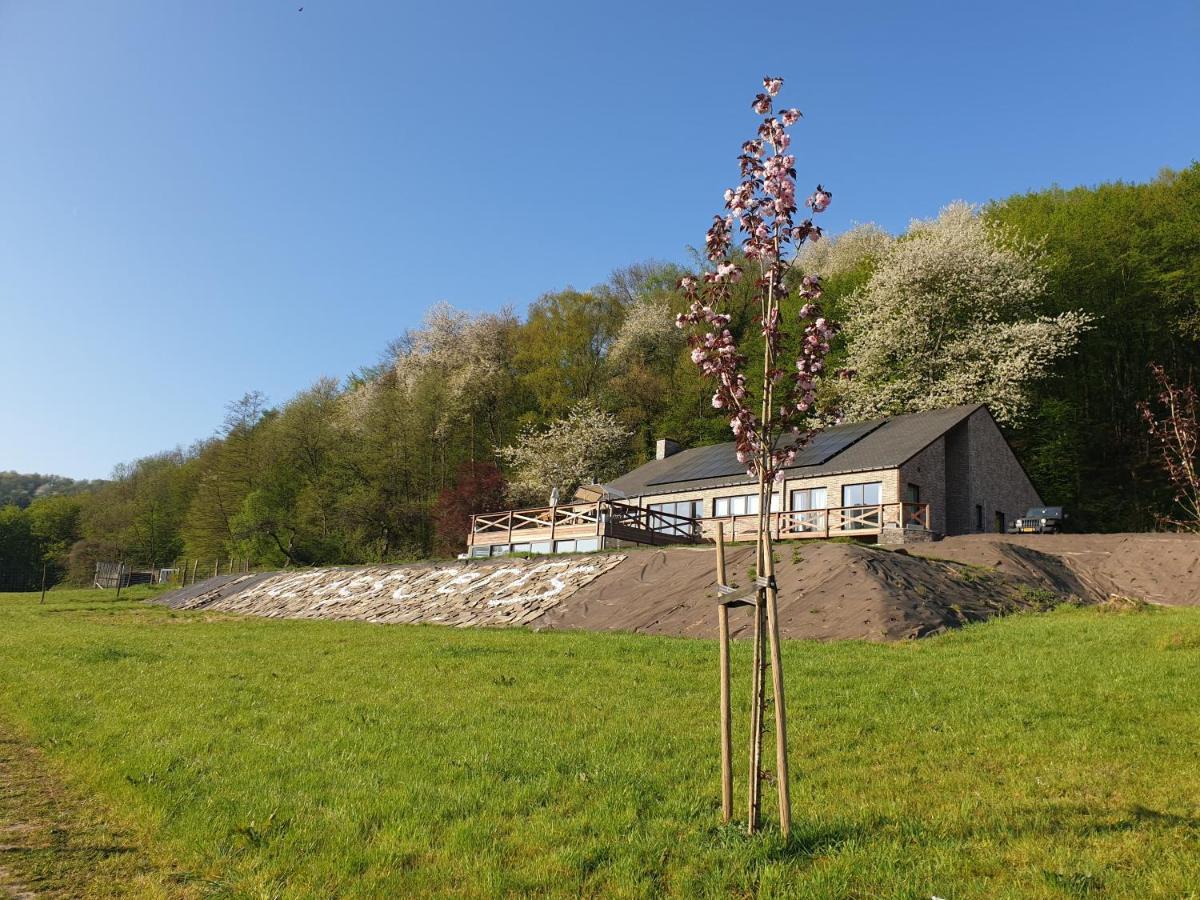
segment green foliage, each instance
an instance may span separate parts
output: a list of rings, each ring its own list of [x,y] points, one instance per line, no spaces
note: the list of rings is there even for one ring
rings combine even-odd
[[[1157,515],[1167,509],[1172,493],[1152,458],[1136,404],[1156,393],[1148,366],[1155,361],[1184,376],[1200,367],[1200,163],[1180,172],[1167,172],[1149,184],[1110,183],[1094,188],[1054,189],[1016,197],[992,206],[986,214],[1030,239],[1044,241],[1050,273],[1042,314],[1055,315],[1075,308],[1094,316],[1093,328],[1082,336],[1077,354],[1057,365],[1052,379],[1040,388],[1036,414],[1012,435],[1019,452],[1047,501],[1069,507],[1075,529],[1109,531],[1152,528]]]
[[[103,481],[79,481],[56,475],[24,474],[13,471],[0,471],[0,507],[14,505],[23,508],[38,499],[55,496],[71,495],[93,490],[103,485]]]
[[[219,896],[582,896],[1015,897],[1091,890],[1115,897],[1188,896],[1200,882],[1195,684],[1200,608],[1173,608],[1150,615],[1106,615],[1084,607],[1015,616],[910,644],[784,642],[793,774],[793,841],[721,827],[714,642],[629,635],[442,628],[243,618],[112,601],[112,593],[61,591],[39,609],[36,596],[0,596],[0,717],[46,752],[49,762],[150,841],[153,856]],[[750,642],[733,642],[737,813],[743,815]],[[33,855],[5,853],[10,871]],[[775,819],[770,788],[763,802],[768,825]]]
[[[0,473],[0,494],[33,511],[28,540],[8,512],[9,552],[30,554],[18,560],[0,559],[0,567],[28,574],[49,559],[52,574],[87,579],[95,560],[121,558],[140,564],[168,564],[180,555],[208,560],[238,557],[263,565],[374,562],[426,556],[434,547],[433,507],[472,465],[497,463],[497,449],[514,444],[524,428],[544,429],[583,399],[593,402],[632,434],[606,462],[623,469],[648,460],[656,438],[671,437],[691,447],[729,439],[728,423],[710,404],[711,391],[663,321],[683,308],[674,288],[681,270],[672,264],[646,263],[618,271],[602,286],[548,293],[532,304],[523,320],[508,311],[476,316],[440,306],[392,345],[385,359],[340,385],[325,379],[276,409],[255,392],[232,404],[219,435],[190,447],[119,466],[113,477],[55,506],[45,494],[78,489],[70,480]],[[991,205],[984,218],[1044,248],[1048,286],[1028,315],[1053,317],[1077,309],[1093,319],[1074,355],[1060,360],[1029,388],[1029,413],[1008,435],[1046,502],[1068,506],[1073,528],[1092,531],[1145,530],[1171,505],[1172,490],[1149,448],[1136,404],[1155,392],[1147,364],[1155,360],[1184,383],[1200,368],[1200,164],[1145,184],[1046,190]],[[805,266],[829,272],[823,302],[834,319],[852,319],[853,299],[872,279],[892,239],[866,225],[804,254],[790,276],[794,281]],[[750,371],[762,365],[751,303],[734,304],[731,329],[751,354]],[[793,295],[783,305],[785,321],[794,325],[801,300]],[[847,333],[829,361],[833,367],[845,362]],[[458,527],[469,500],[459,491],[455,504]],[[883,347],[904,342],[904,334],[883,334]],[[736,288],[746,298],[750,279]],[[479,497],[475,512],[492,502]]]

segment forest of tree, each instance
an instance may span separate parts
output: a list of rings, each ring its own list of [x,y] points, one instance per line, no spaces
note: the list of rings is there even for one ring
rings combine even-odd
[[[23,508],[36,500],[47,497],[80,493],[94,489],[102,485],[100,481],[79,481],[60,476],[31,473],[20,473],[13,471],[0,471],[0,508],[11,505]]]
[[[684,306],[674,290],[683,268],[653,261],[624,268],[593,289],[548,292],[520,316],[509,310],[475,316],[440,305],[390,346],[380,361],[341,382],[324,379],[282,404],[252,392],[230,405],[227,419],[211,439],[125,464],[81,493],[7,490],[30,476],[0,475],[0,579],[33,588],[45,561],[53,579],[87,580],[97,558],[166,566],[181,557],[247,559],[264,566],[402,560],[457,551],[469,513],[497,508],[512,499],[536,497],[548,478],[521,462],[546,452],[519,453],[530,442],[553,443],[553,433],[607,434],[594,456],[563,461],[555,478],[605,477],[648,458],[658,437],[670,436],[689,447],[728,439],[728,428],[695,368],[673,316]],[[814,245],[799,258],[792,274],[821,273],[828,312],[846,323],[834,360],[860,373],[853,380],[828,387],[826,399],[856,417],[891,414],[955,402],[984,401],[998,409],[1009,437],[1045,500],[1069,507],[1075,528],[1092,531],[1146,530],[1168,514],[1173,492],[1154,453],[1137,405],[1156,393],[1150,365],[1159,363],[1181,384],[1195,383],[1200,360],[1200,164],[1146,183],[1041,191],[971,210],[959,204],[895,237],[869,225]],[[739,336],[757,327],[748,309],[730,324]]]

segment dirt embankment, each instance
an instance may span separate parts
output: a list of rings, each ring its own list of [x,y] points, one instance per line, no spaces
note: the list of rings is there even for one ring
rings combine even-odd
[[[923,636],[1006,613],[1058,603],[1073,593],[1074,582],[1050,576],[1014,577],[966,564],[929,559],[856,544],[815,542],[781,545],[776,550],[780,629],[787,638],[896,640]],[[574,628],[695,636],[714,636],[717,625],[714,556],[712,548],[675,549],[633,554],[603,578],[585,586],[534,622],[534,628]],[[753,582],[754,549],[746,545],[728,550],[728,577],[735,586],[747,588]],[[750,610],[743,608],[731,610],[731,630],[735,637],[746,636],[753,623]]]
[[[1020,578],[1048,574],[1054,566],[1068,590],[1088,599],[1102,599],[1116,594],[1168,605],[1200,605],[1200,534],[1146,534],[1026,535],[1019,536],[979,535],[951,537],[936,543],[912,546],[912,553],[982,566]]]
[[[1200,536],[1148,535],[968,536],[892,551],[865,545],[829,542],[784,543],[776,546],[781,632],[789,638],[897,640],[922,636],[1019,610],[1045,607],[1072,597],[1091,603],[1116,595],[1161,603],[1200,604]],[[174,607],[291,618],[353,619],[383,623],[421,623],[479,626],[523,625],[535,628],[629,631],[669,635],[711,636],[716,629],[715,552],[709,547],[634,550],[623,554],[314,570],[220,577],[158,599]],[[747,589],[753,579],[754,548],[742,544],[727,551],[730,581]],[[749,610],[735,609],[730,618],[735,636],[752,627]]]

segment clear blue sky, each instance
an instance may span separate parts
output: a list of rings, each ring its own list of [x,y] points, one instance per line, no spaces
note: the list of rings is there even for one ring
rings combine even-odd
[[[871,219],[894,231],[955,198],[979,201],[1046,186],[1151,179],[1162,166],[1182,167],[1200,156],[1200,4],[1184,2],[826,3],[771,5],[787,22],[774,39],[749,5],[690,2],[415,3],[277,0],[0,0],[0,468],[100,478],[116,463],[207,436],[220,424],[224,403],[254,388],[280,402],[325,374],[339,376],[377,360],[383,347],[439,299],[474,310],[526,304],[548,289],[591,286],[619,266],[645,258],[684,259],[736,176],[734,155],[754,121],[748,103],[765,72],[785,76],[784,100],[807,115],[796,130],[801,186],[821,180],[835,195],[824,223],[833,230]]]

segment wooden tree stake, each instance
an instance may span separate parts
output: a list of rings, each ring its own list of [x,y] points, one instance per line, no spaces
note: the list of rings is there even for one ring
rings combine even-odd
[[[729,609],[726,603],[721,602],[718,607],[719,631],[720,685],[721,774],[722,782],[722,823],[727,824],[732,820],[733,810],[731,695]],[[718,523],[716,532],[717,578],[719,585],[727,585],[724,544],[724,523]]]

